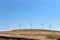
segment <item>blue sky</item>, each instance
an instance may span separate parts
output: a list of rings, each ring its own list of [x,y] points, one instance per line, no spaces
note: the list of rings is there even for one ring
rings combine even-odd
[[[31,27],[30,23],[32,22],[33,25],[32,26],[33,29],[42,29],[42,27],[43,26],[39,25],[43,23],[44,25],[44,29],[49,29],[49,25],[51,24],[51,29],[54,30],[60,30],[60,0],[0,0],[0,31],[7,30],[8,30],[8,26],[9,26],[9,30],[20,29],[18,28],[25,29],[30,29]],[[20,24],[21,22],[22,26],[20,27],[19,23]]]

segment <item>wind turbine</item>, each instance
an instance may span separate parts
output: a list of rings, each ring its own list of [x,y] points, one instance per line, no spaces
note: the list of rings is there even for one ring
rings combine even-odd
[[[44,23],[40,24],[42,25],[42,29],[44,29]]]
[[[50,31],[51,29],[51,23],[50,25]]]
[[[32,21],[31,23],[31,30],[32,28]]]
[[[20,27],[19,27],[21,30],[22,25],[20,22]]]
[[[9,26],[7,26],[8,28],[8,32],[9,30]]]

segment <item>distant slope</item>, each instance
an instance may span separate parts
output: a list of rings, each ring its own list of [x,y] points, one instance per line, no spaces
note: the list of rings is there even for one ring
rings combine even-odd
[[[51,37],[60,38],[60,31],[47,30],[35,29],[22,29],[24,30],[17,29],[19,30],[14,30],[10,31],[0,32],[0,36],[5,36],[9,37],[22,38],[30,38],[35,39],[39,39],[43,37],[50,36]]]

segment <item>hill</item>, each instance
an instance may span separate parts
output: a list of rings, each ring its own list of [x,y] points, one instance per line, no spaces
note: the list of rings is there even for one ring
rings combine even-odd
[[[0,36],[5,37],[18,38],[24,38],[29,39],[33,39],[46,40],[53,40],[51,39],[55,40],[59,40],[60,38],[60,31],[47,30],[35,29],[23,29],[21,30],[14,30],[10,31],[0,32]]]

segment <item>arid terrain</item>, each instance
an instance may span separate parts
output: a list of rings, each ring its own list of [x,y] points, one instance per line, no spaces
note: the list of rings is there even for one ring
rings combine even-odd
[[[21,30],[14,30],[10,31],[0,32],[0,36],[5,37],[9,37],[14,38],[12,37],[17,38],[23,38],[30,39],[43,40],[53,40],[51,39],[56,40],[60,40],[60,31],[56,31],[48,30],[44,30],[32,29],[33,30],[29,29],[25,29]],[[1,38],[0,37],[0,39],[1,39]]]

